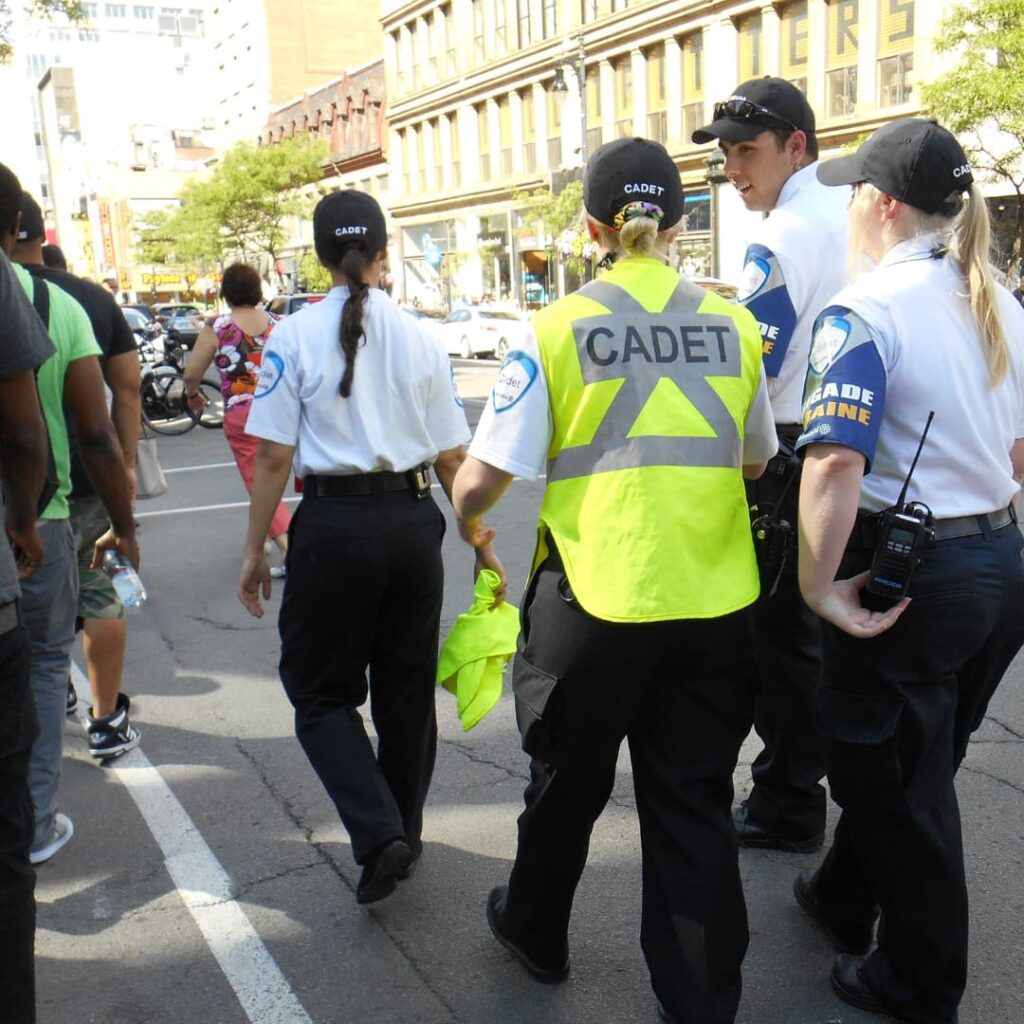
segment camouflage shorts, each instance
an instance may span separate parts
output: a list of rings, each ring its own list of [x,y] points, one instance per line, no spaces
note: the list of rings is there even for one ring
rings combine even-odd
[[[71,521],[77,549],[79,586],[78,601],[78,619],[118,619],[124,617],[124,608],[108,577],[100,570],[90,568],[96,540],[108,530],[109,522],[103,504],[97,496],[90,495],[69,500]]]

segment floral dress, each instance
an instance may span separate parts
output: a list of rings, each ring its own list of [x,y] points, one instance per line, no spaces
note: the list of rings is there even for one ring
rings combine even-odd
[[[227,410],[247,408],[251,404],[258,380],[264,345],[280,317],[274,314],[268,314],[269,322],[265,330],[258,336],[249,336],[234,322],[230,315],[220,316],[212,326],[218,340],[218,348],[213,360],[221,379],[221,389]]]

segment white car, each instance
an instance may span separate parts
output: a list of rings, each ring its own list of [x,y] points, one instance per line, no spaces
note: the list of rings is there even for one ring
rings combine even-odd
[[[524,315],[510,310],[475,306],[464,306],[454,310],[438,325],[438,331],[449,354],[454,354],[466,359],[485,354],[492,354],[502,360],[509,351],[519,346],[529,330],[529,322]]]

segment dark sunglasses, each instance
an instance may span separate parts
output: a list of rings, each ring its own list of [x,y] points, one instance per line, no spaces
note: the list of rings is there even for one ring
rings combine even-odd
[[[759,117],[766,117],[776,121],[781,122],[794,130],[803,131],[790,120],[765,107],[748,100],[732,99],[716,103],[713,108],[713,119],[752,120]]]

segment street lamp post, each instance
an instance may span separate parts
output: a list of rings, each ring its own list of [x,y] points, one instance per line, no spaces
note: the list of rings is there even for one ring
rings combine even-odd
[[[585,0],[581,0],[580,11],[580,21],[577,39],[577,52],[575,58],[566,60],[564,65],[570,68],[577,76],[578,92],[580,107],[581,140],[579,149],[581,165],[585,166],[588,154],[588,133],[586,91],[585,42],[584,4]],[[555,93],[564,96],[568,91],[562,67],[558,66],[552,88]]]
[[[725,154],[720,148],[716,148],[708,156],[705,161],[705,180],[710,187],[710,220],[711,242],[711,277],[719,277],[718,231],[719,205],[719,186],[729,180],[724,171],[726,159]]]

